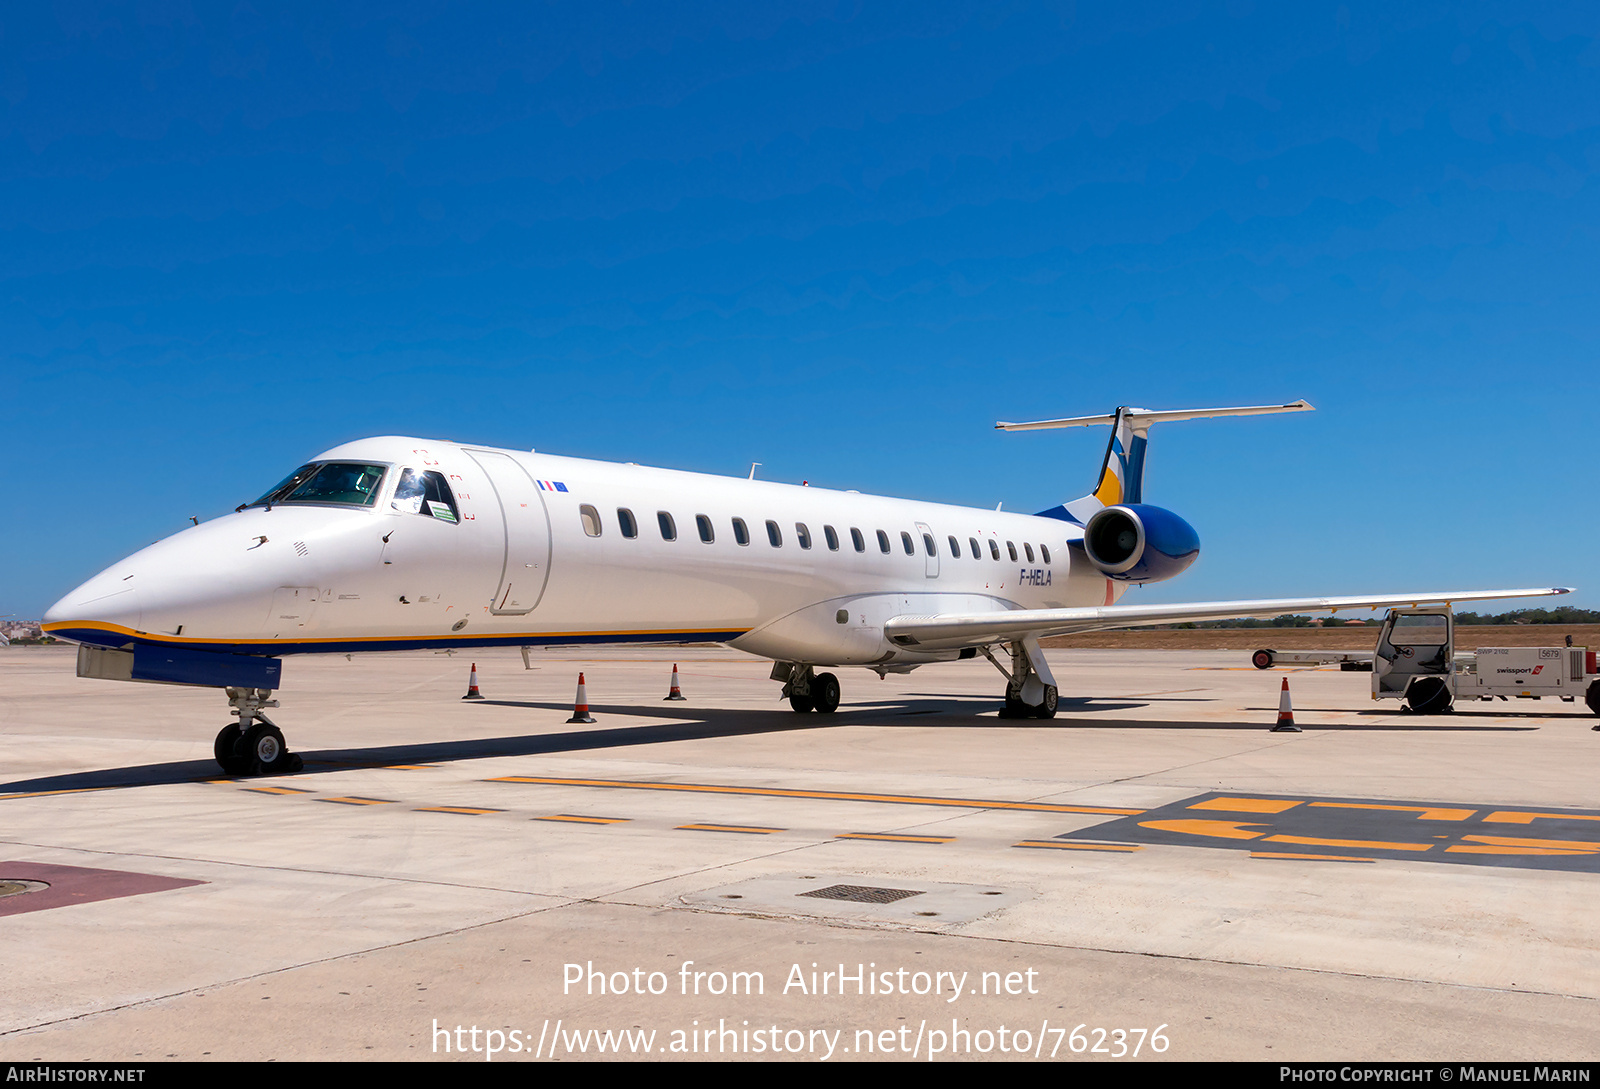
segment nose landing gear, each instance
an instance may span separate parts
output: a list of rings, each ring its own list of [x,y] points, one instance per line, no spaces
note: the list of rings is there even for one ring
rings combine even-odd
[[[278,706],[269,689],[229,687],[225,690],[239,722],[226,725],[215,738],[214,755],[217,762],[227,774],[236,776],[291,773],[303,769],[302,757],[288,751],[283,734],[261,711],[265,708]]]

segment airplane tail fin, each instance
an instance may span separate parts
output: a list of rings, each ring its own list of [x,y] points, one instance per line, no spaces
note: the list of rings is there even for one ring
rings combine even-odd
[[[1269,414],[1314,410],[1308,402],[1301,400],[1284,405],[1160,411],[1120,406],[1113,414],[1021,423],[998,422],[996,429],[1011,431],[1038,430],[1111,424],[1112,433],[1095,487],[1090,494],[1040,514],[1084,523],[1095,511],[1108,506],[1143,503],[1143,480],[1149,428],[1155,423],[1214,417]]]

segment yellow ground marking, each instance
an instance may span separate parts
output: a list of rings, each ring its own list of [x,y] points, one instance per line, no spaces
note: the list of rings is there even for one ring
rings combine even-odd
[[[1470,818],[1477,810],[1471,809],[1362,803],[1332,802],[1317,801],[1308,803],[1312,807],[1339,808],[1407,812],[1417,812],[1419,820],[1437,820],[1460,821]]]
[[[318,801],[354,805],[371,805],[392,804],[389,800],[352,796],[341,796],[313,799]]]
[[[306,789],[271,786],[261,786],[259,787],[246,787],[248,791],[279,795],[294,795],[312,793]]]
[[[1375,863],[1376,859],[1363,857],[1279,852],[1251,851],[1249,858],[1327,861],[1358,863]]]
[[[956,837],[943,837],[894,834],[854,833],[842,833],[834,838],[849,839],[942,844],[954,841]]]
[[[70,788],[54,790],[8,794],[0,795],[4,799],[45,797],[110,789],[110,787],[85,787],[83,788]],[[208,780],[207,782],[225,783],[233,780]]]
[[[382,770],[427,770],[437,766],[435,765],[391,765],[383,766]]]
[[[1483,818],[1483,822],[1530,824],[1537,819],[1577,820],[1600,821],[1600,816],[1587,814],[1541,813],[1513,811],[1496,811]]]
[[[1187,809],[1256,813],[1277,813],[1282,812],[1302,803],[1298,800],[1283,800],[1231,797],[1222,797],[1191,805]]]
[[[1026,840],[1011,845],[1022,848],[1047,848],[1052,849],[1121,852],[1132,852],[1142,850],[1142,845],[1122,844],[1099,844],[1050,841]]]
[[[1330,846],[1347,848],[1384,850],[1425,851],[1431,848],[1435,844],[1424,844],[1378,841],[1351,840],[1283,835],[1268,836],[1263,842],[1275,842],[1314,846]]]
[[[1140,826],[1161,831],[1166,831],[1217,838],[1236,839],[1254,839],[1266,833],[1259,831],[1245,831],[1246,822],[1238,822],[1203,820],[1189,820],[1157,821],[1140,822]]]
[[[906,804],[967,808],[1119,816],[1135,816],[1146,811],[1141,809],[1081,806],[1061,804],[903,795],[660,782],[523,776],[506,776],[485,780],[486,782],[638,789],[707,793]]]
[[[605,818],[566,814],[558,814],[532,818],[538,820],[607,825],[618,823],[626,823],[630,819],[622,818]]]
[[[1477,835],[1462,836],[1466,842],[1488,845],[1484,847],[1453,847],[1449,850],[1482,853],[1514,853],[1519,852],[1575,854],[1600,854],[1600,842],[1517,838]]]
[[[448,813],[470,815],[480,815],[505,811],[500,809],[452,806],[433,806],[429,807],[418,807],[413,811],[422,812]]]
[[[676,826],[677,830],[692,830],[731,833],[758,834],[771,834],[783,831],[785,829],[751,826],[736,826],[697,823]]]
[[[1487,855],[1542,856],[1590,856],[1597,852],[1585,850],[1571,850],[1547,848],[1516,847],[1483,845],[1457,845],[1446,848],[1446,853],[1465,853]]]

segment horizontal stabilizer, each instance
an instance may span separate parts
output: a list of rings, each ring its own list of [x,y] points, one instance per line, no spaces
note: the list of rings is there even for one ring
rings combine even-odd
[[[1208,418],[1313,411],[1313,406],[1303,399],[1288,404],[1158,411],[1124,406],[1111,414],[1019,423],[998,422],[995,428],[1008,431],[1040,430],[1110,424],[1112,433],[1094,490],[1089,495],[1040,514],[1076,522],[1084,522],[1100,508],[1121,503],[1138,504],[1143,502],[1143,482],[1149,430],[1156,423]]]
[[[1163,605],[1119,605],[926,616],[898,616],[885,623],[885,635],[894,645],[934,650],[962,648],[1027,638],[1134,627],[1252,617],[1265,618],[1300,612],[1413,607],[1458,602],[1558,595],[1572,592],[1568,587],[1526,589],[1434,592],[1372,596],[1246,600]]]
[[[996,429],[1012,431],[1052,429],[1110,424],[1117,423],[1120,414],[1122,420],[1142,429],[1154,423],[1216,417],[1257,415],[1307,411],[1314,411],[1314,407],[1303,399],[1286,405],[1252,406],[1222,408],[1156,411],[1134,408],[1121,409],[1119,413],[1020,423],[996,422]]]

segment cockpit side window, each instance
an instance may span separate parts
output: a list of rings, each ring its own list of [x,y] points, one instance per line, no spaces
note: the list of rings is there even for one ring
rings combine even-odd
[[[384,465],[344,462],[308,463],[249,506],[270,506],[278,504],[311,504],[370,507],[375,503],[386,469]]]
[[[245,505],[249,507],[267,505],[279,501],[312,476],[320,466],[314,463],[302,466],[252,503]]]
[[[430,471],[420,472],[408,467],[402,470],[391,505],[392,509],[405,513],[418,514],[455,524],[460,520],[451,489],[442,474]]]

